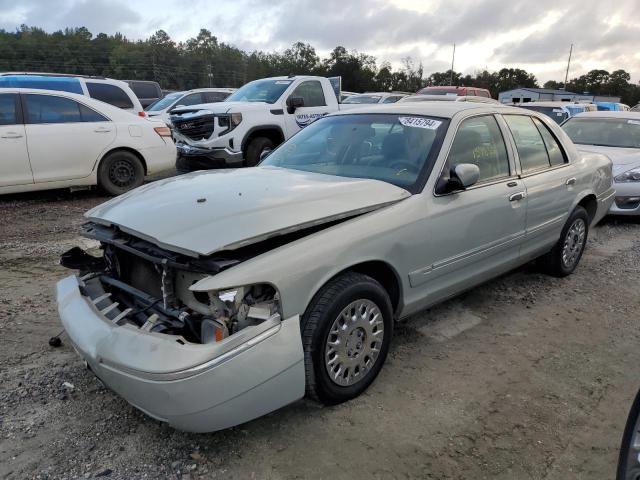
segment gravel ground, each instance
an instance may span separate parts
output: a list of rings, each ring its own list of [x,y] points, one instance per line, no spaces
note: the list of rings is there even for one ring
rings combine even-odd
[[[156,478],[260,478],[283,479],[314,478],[534,479],[613,478],[619,443],[628,409],[640,384],[640,356],[638,327],[640,240],[640,222],[611,218],[592,230],[587,251],[576,273],[565,279],[549,278],[529,265],[419,315],[398,326],[387,363],[376,382],[359,399],[334,407],[321,407],[306,399],[253,422],[213,434],[190,434],[177,431],[143,415],[100,384],[88,373],[67,343],[57,350],[48,346],[47,339],[61,330],[53,297],[54,281],[70,273],[56,264],[59,254],[82,241],[77,232],[85,210],[106,200],[96,192],[51,192],[0,197],[0,478],[15,479],[40,478],[63,479],[103,477],[113,479]]]

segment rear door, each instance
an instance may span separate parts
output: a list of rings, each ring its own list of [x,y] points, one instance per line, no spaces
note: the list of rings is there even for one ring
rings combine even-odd
[[[109,119],[96,111],[74,100],[62,96],[38,94],[23,94],[22,100],[28,149],[35,183],[42,182],[82,178],[90,175],[99,156],[114,141],[116,134],[116,127]]]
[[[28,155],[25,128],[22,122],[20,99],[18,93],[0,93],[0,186],[29,184],[33,183],[33,177]]]
[[[286,135],[288,138],[296,133],[301,129],[310,124],[317,119],[329,113],[324,91],[321,82],[317,80],[305,80],[298,85],[288,97],[301,97],[304,101],[304,106],[298,108],[291,114],[287,111],[286,100],[282,102],[285,103],[282,107],[285,115]]]
[[[509,114],[503,116],[512,134],[519,161],[522,181],[526,187],[528,204],[527,209],[526,235],[521,254],[526,257],[533,256],[549,248],[558,240],[575,196],[573,191],[576,180],[572,175],[573,169],[568,162],[568,156],[551,130],[538,118],[526,115]]]

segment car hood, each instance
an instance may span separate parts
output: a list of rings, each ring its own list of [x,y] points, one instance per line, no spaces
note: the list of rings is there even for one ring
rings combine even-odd
[[[88,211],[85,216],[91,220],[104,225],[115,225],[124,231],[170,250],[193,256],[209,255],[217,251],[237,249],[279,234],[284,234],[374,210],[411,196],[408,191],[388,183],[376,180],[348,178],[266,166],[251,168],[197,172],[150,183],[111,200]]]
[[[224,102],[218,102],[181,107],[173,109],[171,113],[181,115],[185,112],[195,115],[207,112],[217,114],[233,112],[261,111],[265,110],[266,106],[271,105],[271,108],[281,108],[275,104],[268,104],[264,102],[241,102],[237,101],[233,102]],[[189,114],[184,117],[189,117]]]
[[[613,174],[616,175],[632,168],[636,166],[640,166],[640,149],[632,148],[609,147],[603,146],[576,144],[576,148],[580,151],[587,152],[591,152],[603,154],[610,158],[613,164]]]

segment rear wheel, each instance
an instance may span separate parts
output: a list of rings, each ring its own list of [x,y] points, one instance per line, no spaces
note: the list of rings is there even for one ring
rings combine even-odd
[[[105,191],[111,195],[119,195],[139,186],[143,183],[144,177],[144,168],[142,163],[138,157],[132,153],[127,151],[116,151],[106,156],[101,162],[98,169],[98,185]]]
[[[381,370],[390,346],[393,325],[391,304],[388,294],[378,282],[372,278],[356,272],[347,272],[333,279],[315,296],[303,318],[302,330],[306,373],[306,391],[309,396],[325,404],[341,403],[359,395],[371,384]]]
[[[563,228],[560,238],[554,248],[542,258],[543,266],[546,272],[553,276],[562,277],[569,275],[575,270],[580,260],[587,242],[589,223],[589,217],[587,211],[579,205],[572,213]]]
[[[251,167],[255,166],[259,163],[261,155],[265,152],[269,151],[274,149],[274,145],[273,141],[268,138],[264,137],[256,137],[250,141],[246,150],[245,159],[245,167]]]

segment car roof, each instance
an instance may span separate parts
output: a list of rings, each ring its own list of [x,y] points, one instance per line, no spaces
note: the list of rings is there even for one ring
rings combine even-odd
[[[182,91],[181,93],[187,93],[208,92],[226,92],[231,93],[235,92],[238,88],[222,87],[209,87],[207,88],[200,88]]]
[[[516,103],[517,107],[536,106],[559,107],[563,107],[569,105],[583,105],[585,104],[571,102],[549,101],[541,101],[537,102],[532,102]]]
[[[441,101],[412,102],[385,104],[371,104],[371,106],[364,104],[360,108],[341,111],[335,115],[361,114],[372,113],[382,113],[412,115],[420,115],[433,116],[445,118],[451,118],[460,112],[464,112],[469,110],[480,111],[484,111],[488,113],[514,113],[523,114],[522,109],[496,104],[469,102]]]
[[[591,111],[589,112],[582,112],[574,116],[574,118],[616,118],[627,119],[640,120],[640,112],[634,111]]]

